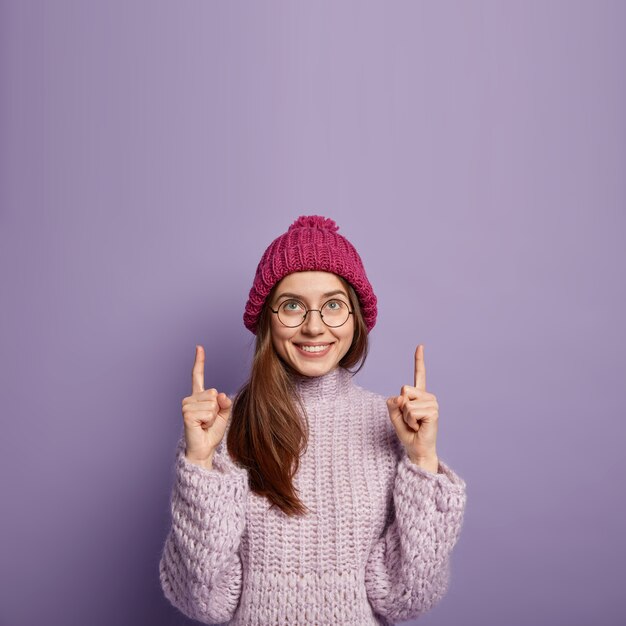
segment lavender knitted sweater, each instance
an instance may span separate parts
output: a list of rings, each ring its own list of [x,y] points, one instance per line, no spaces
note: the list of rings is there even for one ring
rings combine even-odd
[[[188,617],[210,624],[225,622],[233,626],[349,626],[386,625],[416,617],[432,608],[446,593],[450,578],[450,554],[460,535],[466,500],[466,483],[440,458],[438,473],[429,472],[409,460],[389,418],[385,397],[357,386],[348,370],[337,367],[321,377],[296,377],[296,386],[306,408],[309,424],[309,443],[294,480],[299,496],[312,512],[303,517],[289,517],[249,489],[246,469],[234,463],[226,450],[226,434],[214,456],[213,469],[206,469],[186,461],[184,437],[178,443],[171,503],[172,524],[162,552],[159,567],[161,588],[169,601]]]

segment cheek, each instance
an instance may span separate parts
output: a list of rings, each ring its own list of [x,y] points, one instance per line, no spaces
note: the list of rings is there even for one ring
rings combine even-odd
[[[274,346],[276,349],[280,349],[282,347],[284,340],[279,333],[273,333],[272,336],[272,342]]]
[[[347,332],[343,333],[341,336],[341,340],[344,345],[344,348],[347,352],[347,350],[351,344],[354,337],[354,333],[353,329],[348,329]]]
[[[287,329],[273,329],[272,336],[272,342],[275,348],[278,352],[283,353],[286,351],[286,344],[290,341],[291,333],[287,332]]]

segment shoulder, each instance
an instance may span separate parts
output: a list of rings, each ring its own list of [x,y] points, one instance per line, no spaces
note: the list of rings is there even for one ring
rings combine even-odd
[[[388,399],[383,395],[379,393],[365,388],[358,384],[353,382],[352,388],[354,396],[364,403],[370,406],[377,412],[383,412],[388,414],[386,400]]]

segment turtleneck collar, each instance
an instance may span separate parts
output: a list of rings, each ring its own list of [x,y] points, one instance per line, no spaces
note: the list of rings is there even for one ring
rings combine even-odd
[[[341,395],[349,390],[353,385],[353,374],[346,369],[337,365],[334,369],[323,375],[312,377],[305,376],[298,373],[292,372],[291,377],[294,382],[296,389],[303,398],[316,396],[333,397]]]

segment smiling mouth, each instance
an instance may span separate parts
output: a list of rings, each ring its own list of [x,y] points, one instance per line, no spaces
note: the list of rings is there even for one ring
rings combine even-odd
[[[334,342],[330,343],[320,344],[309,346],[294,343],[294,344],[300,353],[308,355],[323,355],[327,353],[330,349]]]

